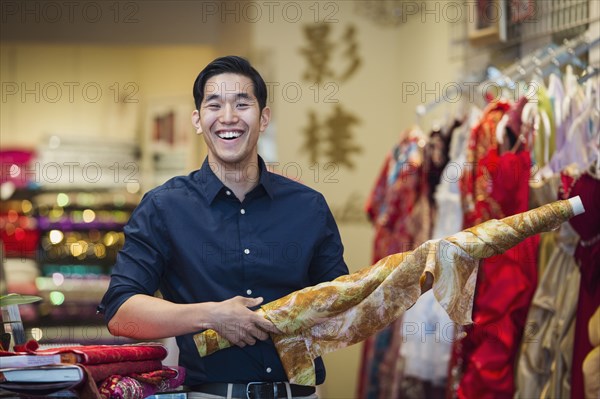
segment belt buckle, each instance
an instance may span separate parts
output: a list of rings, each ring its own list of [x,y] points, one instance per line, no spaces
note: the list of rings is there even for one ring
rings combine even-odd
[[[246,399],[277,399],[278,397],[278,390],[277,383],[259,382],[250,382],[246,384]],[[251,386],[256,385],[254,386],[268,385],[272,385],[272,397],[267,398],[263,398],[262,396],[258,397],[258,398],[253,395],[251,391]]]

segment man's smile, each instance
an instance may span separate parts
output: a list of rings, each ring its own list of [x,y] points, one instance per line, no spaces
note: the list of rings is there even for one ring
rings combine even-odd
[[[232,140],[237,138],[241,136],[244,132],[240,130],[221,130],[216,132],[216,135],[221,139],[228,140]]]

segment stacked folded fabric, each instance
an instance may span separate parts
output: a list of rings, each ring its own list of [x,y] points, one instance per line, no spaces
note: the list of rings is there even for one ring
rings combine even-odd
[[[145,343],[144,344],[122,345],[110,345],[70,346],[39,350],[37,348],[30,352],[38,355],[47,354],[75,354],[76,362],[82,364],[87,370],[92,378],[96,383],[100,383],[105,379],[113,375],[128,375],[134,373],[144,373],[158,370],[162,370],[162,361],[167,355],[167,350],[161,343]],[[30,347],[35,344],[31,343]]]
[[[167,349],[161,343],[148,343],[121,345],[113,345],[67,346],[48,349],[39,349],[37,342],[32,340],[21,346],[14,348],[22,354],[43,355],[59,355],[70,363],[76,363],[83,368],[87,377],[84,383],[76,388],[77,393],[85,397],[93,398],[130,399],[142,399],[155,393],[171,390],[183,384],[185,373],[184,368],[163,366],[162,361],[167,355]]]

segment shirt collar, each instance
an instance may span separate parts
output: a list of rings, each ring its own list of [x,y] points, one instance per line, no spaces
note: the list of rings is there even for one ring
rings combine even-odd
[[[218,170],[216,165],[211,165],[206,157],[199,171],[199,181],[203,192],[208,202],[212,204],[219,192],[227,188],[217,176]],[[267,170],[266,165],[262,157],[258,156],[258,161],[260,173],[259,184],[254,190],[260,186],[262,186],[267,194],[272,200],[273,196],[273,190],[272,173]]]

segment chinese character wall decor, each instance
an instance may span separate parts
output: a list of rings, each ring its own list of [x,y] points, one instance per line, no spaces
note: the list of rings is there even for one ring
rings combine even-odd
[[[341,166],[343,165],[353,169],[355,166],[351,159],[352,154],[362,152],[361,148],[353,142],[353,134],[351,130],[352,125],[359,124],[359,119],[352,114],[346,111],[338,104],[336,104],[332,113],[325,121],[324,126],[327,133],[326,139],[328,147],[325,153],[329,161]]]
[[[347,82],[360,68],[362,61],[359,55],[359,46],[357,40],[357,29],[352,25],[347,25],[341,33],[334,32],[331,24],[322,23],[303,26],[306,43],[300,50],[306,61],[306,68],[302,76],[305,81],[312,83],[311,90],[314,86],[317,94],[321,86],[329,95],[333,86],[335,94],[339,89],[339,84]],[[326,96],[324,103],[335,103],[327,116],[320,116],[316,110],[308,110],[308,121],[303,131],[305,141],[302,150],[307,152],[312,163],[318,162],[320,158],[325,157],[327,162],[334,162],[338,167],[345,166],[351,169],[356,165],[351,158],[363,151],[354,141],[353,126],[360,124],[360,120],[353,112],[342,107],[336,99]],[[339,40],[333,42],[332,35]],[[320,107],[319,110],[326,110],[326,107]]]
[[[361,65],[361,59],[358,54],[358,44],[356,40],[356,28],[352,25],[348,25],[337,43],[332,41],[330,36],[331,30],[331,24],[320,23],[322,24],[313,24],[304,26],[304,34],[305,38],[308,42],[306,46],[300,49],[301,54],[305,57],[307,64],[307,68],[303,75],[303,79],[308,82],[319,84],[325,82],[327,78],[341,81],[345,81],[352,77]],[[333,60],[334,64],[344,66],[343,70],[337,73],[330,68],[329,63]]]
[[[305,141],[301,151],[307,151],[310,157],[311,163],[316,164],[321,156],[326,157],[326,162],[335,164],[338,168],[344,166],[353,169],[355,165],[351,157],[355,154],[362,153],[362,148],[354,142],[352,129],[353,125],[359,124],[360,120],[351,113],[347,111],[340,105],[336,104],[330,114],[320,121],[315,111],[309,110],[309,120],[308,124],[303,130]]]

